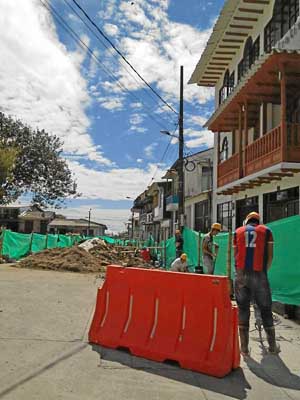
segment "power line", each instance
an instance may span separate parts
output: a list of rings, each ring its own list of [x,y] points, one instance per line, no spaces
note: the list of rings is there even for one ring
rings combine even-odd
[[[104,42],[101,38],[91,27],[77,11],[69,2],[68,0],[64,0],[65,3],[70,9],[82,22],[86,27],[102,45],[104,47],[109,51],[112,56],[114,55],[113,52],[112,48]],[[123,62],[119,62],[119,66],[120,64],[124,69],[135,81],[135,82],[139,84],[139,82],[136,76]],[[153,93],[148,91],[145,87],[142,87],[142,89],[149,97],[149,98],[157,104],[162,110],[163,105],[160,105]],[[117,65],[116,62],[115,65]]]
[[[166,127],[153,116],[152,111],[142,100],[122,84],[118,80],[118,79],[101,61],[90,48],[86,43],[84,43],[76,33],[59,14],[55,9],[55,8],[48,3],[46,3],[42,0],[40,0],[43,6],[53,13],[57,21],[69,34],[80,46],[82,48],[86,50],[96,61],[99,65],[110,78],[113,79],[123,92],[125,91],[135,99],[135,101],[141,102],[146,109],[148,109],[148,112],[146,112],[151,119],[160,127],[166,130]]]
[[[170,139],[162,156],[159,162],[158,164],[157,162],[157,167],[152,178],[151,179],[150,184],[149,182],[148,187],[154,180],[156,176],[160,165],[163,161],[169,149],[173,138],[171,136]],[[179,124],[178,123],[172,135],[176,133]]]
[[[108,37],[98,26],[78,3],[76,0],[72,0],[75,5],[76,5],[89,21],[97,30],[101,35],[112,47],[119,55],[129,66],[146,85],[169,109],[177,115],[179,115],[178,114],[171,105],[168,104],[160,95],[142,76],[136,69],[126,58],[122,53],[114,44]]]

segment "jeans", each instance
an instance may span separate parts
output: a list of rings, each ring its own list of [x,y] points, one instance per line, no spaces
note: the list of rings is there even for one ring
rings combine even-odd
[[[261,314],[262,321],[264,328],[269,328],[273,326],[272,305],[272,301],[271,292],[267,275],[265,271],[259,272],[254,271],[236,270],[235,290],[235,294],[239,310],[239,324],[247,327],[249,326],[250,312],[250,305],[251,301],[254,301],[259,309]]]

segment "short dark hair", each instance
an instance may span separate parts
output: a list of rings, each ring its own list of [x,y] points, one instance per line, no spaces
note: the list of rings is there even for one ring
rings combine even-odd
[[[248,224],[259,224],[259,220],[255,218],[252,218],[248,220],[247,223]]]

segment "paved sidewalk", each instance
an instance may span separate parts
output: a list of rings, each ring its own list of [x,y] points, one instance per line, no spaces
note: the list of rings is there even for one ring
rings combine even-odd
[[[0,399],[15,400],[97,400],[101,399],[140,400],[178,400],[255,399],[273,400],[300,399],[300,326],[281,318],[277,330],[282,352],[279,357],[262,354],[256,330],[251,332],[252,358],[239,369],[223,379],[214,378],[184,370],[174,366],[147,361],[122,352],[105,349],[98,346],[90,346],[87,342],[87,334],[94,307],[98,283],[94,276],[44,271],[23,270],[0,265]]]

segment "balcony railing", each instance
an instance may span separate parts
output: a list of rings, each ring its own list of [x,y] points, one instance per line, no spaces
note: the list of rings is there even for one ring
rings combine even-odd
[[[234,154],[232,157],[218,165],[218,187],[224,186],[227,184],[239,179],[239,154]]]
[[[287,126],[287,138],[285,148],[283,148],[281,133],[281,126],[276,127],[259,139],[247,146],[245,150],[241,156],[243,157],[243,163],[240,163],[240,155],[236,154],[227,160],[218,165],[218,187],[221,187],[233,182],[241,178],[255,173],[282,162],[289,162],[300,163],[300,124],[288,124]]]
[[[244,170],[246,176],[258,171],[262,170],[281,161],[281,127],[279,126],[269,132],[265,135],[246,147],[245,156],[245,172]]]

